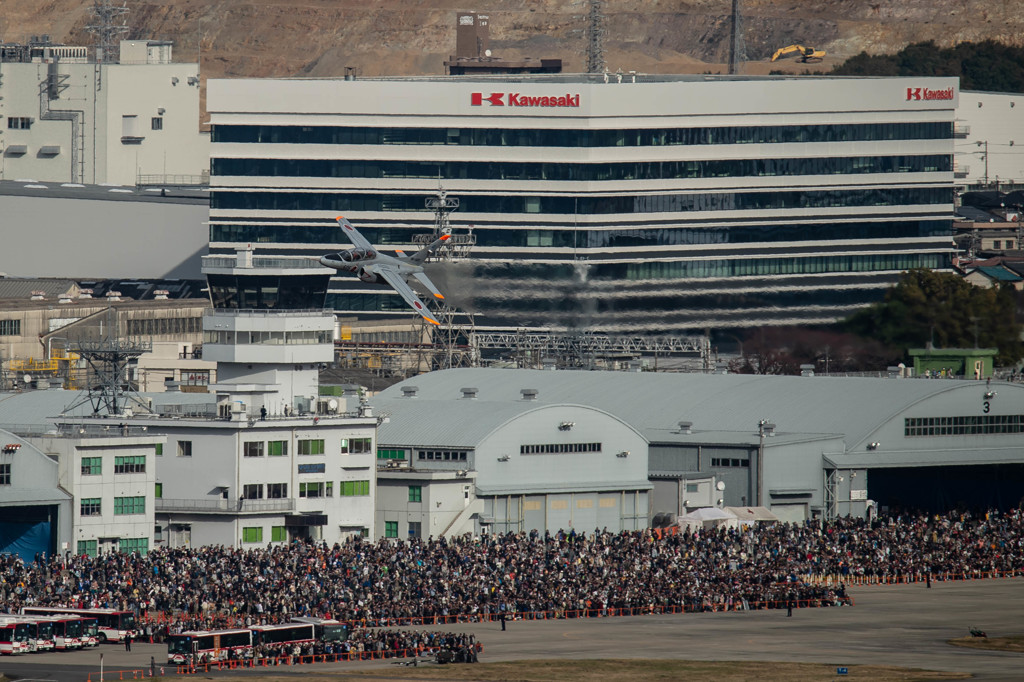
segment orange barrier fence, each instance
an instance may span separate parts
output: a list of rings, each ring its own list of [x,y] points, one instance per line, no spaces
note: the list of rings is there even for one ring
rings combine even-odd
[[[825,586],[843,584],[847,586],[891,585],[924,583],[928,582],[929,574],[924,572],[895,575],[820,575],[802,576],[800,581],[805,583]],[[1014,570],[1010,571],[980,571],[958,572],[934,572],[930,574],[931,581],[938,582],[1012,578],[1024,575],[1024,570]]]
[[[157,666],[157,673],[162,676],[168,674],[184,675],[206,673],[213,671],[315,664],[398,658],[416,658],[420,656],[435,654],[443,650],[438,647],[421,647],[413,649],[395,649],[329,654],[286,656],[207,661],[193,665],[188,664]],[[151,677],[151,672],[144,669],[104,671],[103,680],[130,680]],[[88,682],[100,680],[100,673],[89,673]],[[483,652],[483,645],[477,642],[473,647],[478,654]]]

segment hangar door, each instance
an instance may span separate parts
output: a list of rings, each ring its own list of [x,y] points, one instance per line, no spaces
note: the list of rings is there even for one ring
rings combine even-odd
[[[26,562],[34,562],[36,554],[46,554],[51,556],[56,553],[56,525],[58,510],[56,505],[40,506],[4,507],[0,514],[0,552],[18,555]]]
[[[806,520],[807,516],[807,503],[791,503],[789,504],[772,504],[770,510],[779,518],[780,522],[800,523]]]

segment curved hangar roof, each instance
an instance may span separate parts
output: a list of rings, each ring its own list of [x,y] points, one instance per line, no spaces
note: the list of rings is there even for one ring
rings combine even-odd
[[[867,438],[878,426],[917,403],[944,392],[964,390],[985,392],[983,382],[956,380],[774,376],[731,374],[727,375],[599,371],[500,369],[452,369],[420,375],[383,390],[373,402],[385,410],[406,415],[414,402],[416,411],[427,410],[422,419],[410,420],[423,424],[430,414],[458,430],[478,428],[466,422],[515,416],[531,406],[566,404],[589,405],[615,416],[640,431],[677,429],[679,420],[692,422],[694,431],[740,431],[756,434],[758,421],[764,418],[776,424],[779,432],[842,435],[849,444]],[[997,390],[1019,391],[1024,398],[1024,387],[999,382]],[[476,387],[476,399],[463,398],[463,387]],[[537,390],[533,401],[523,400],[521,389]],[[404,387],[417,387],[416,398],[402,397]]]
[[[372,402],[380,412],[401,415],[400,419],[390,420],[379,427],[378,443],[390,445],[412,445],[474,448],[489,435],[505,424],[529,412],[561,408],[606,413],[591,406],[560,403],[556,405],[534,402],[519,402],[506,404],[462,398],[455,405],[444,399],[434,400],[418,397],[385,398],[383,391]],[[606,415],[611,419],[622,422],[628,429],[637,430],[628,422],[613,415]],[[456,389],[456,395],[461,398],[462,392]],[[417,381],[406,385],[420,385]]]

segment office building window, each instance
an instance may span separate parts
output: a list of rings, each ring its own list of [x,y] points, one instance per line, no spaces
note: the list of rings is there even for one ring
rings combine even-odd
[[[262,457],[264,454],[264,442],[261,441],[257,442],[243,442],[243,451],[244,457]]]
[[[136,473],[145,473],[146,469],[146,460],[145,456],[117,456],[115,459],[115,474]]]
[[[410,485],[408,488],[408,502],[422,502],[422,486],[418,485]]]
[[[151,130],[163,130],[163,117],[152,117],[151,122]]]
[[[123,553],[129,553],[136,552],[142,554],[148,553],[148,538],[124,538],[119,540],[119,550]]]
[[[297,444],[297,450],[299,455],[321,455],[325,453],[324,445],[325,441],[322,439],[309,439],[305,440],[299,440]]]
[[[273,483],[271,484],[267,484],[267,498],[272,499],[282,499],[288,497],[288,491],[287,493],[288,483]]]
[[[288,452],[288,441],[280,440],[276,441],[269,441],[267,445],[267,452],[268,456],[287,456]]]
[[[8,319],[6,320],[0,320],[0,336],[7,336],[12,335],[16,336],[21,334],[21,320],[12,320]]]
[[[372,452],[372,438],[354,438],[352,439],[342,439],[341,444],[341,454],[362,454]]]
[[[177,455],[180,457],[192,457],[192,441],[179,440],[177,443]]]
[[[102,512],[101,509],[101,498],[82,498],[80,502],[80,516],[100,516]]]
[[[360,481],[342,481],[340,484],[340,496],[366,496],[370,494],[370,480],[362,480]]]
[[[155,444],[155,455],[158,456],[163,456],[163,443],[159,443]]]
[[[325,497],[333,497],[333,481],[327,481],[325,484]]]
[[[686,493],[697,493],[699,490],[699,484],[691,483],[687,483],[685,489]]]
[[[247,484],[243,486],[243,494],[244,498],[249,500],[256,499],[263,499],[264,495],[264,488],[263,484]]]
[[[385,538],[398,538],[398,521],[385,521]]]
[[[401,449],[384,449],[378,448],[377,453],[377,458],[385,460],[404,460],[406,457],[406,451]]]
[[[10,117],[8,120],[8,129],[30,129],[33,121],[30,117]]]
[[[81,461],[81,475],[100,475],[102,472],[102,457],[83,457]]]
[[[242,539],[243,543],[257,543],[262,542],[263,534],[263,527],[243,527]]]
[[[95,540],[80,540],[77,544],[77,554],[80,556],[96,557],[98,553],[98,541],[94,539]]]
[[[521,454],[564,454],[569,453],[602,452],[602,443],[559,443],[556,444],[521,445]]]
[[[11,485],[11,471],[12,465],[8,463],[0,464],[0,485]]]
[[[311,482],[307,483],[299,483],[299,498],[317,498],[324,497],[325,487],[323,482]]]
[[[418,538],[421,537],[421,522],[409,522],[409,528],[408,533],[409,537],[414,537]]]
[[[155,483],[155,488],[154,495],[155,499],[162,499],[162,489],[163,487],[161,482]]]
[[[131,497],[115,497],[114,502],[114,515],[124,515],[145,514],[145,496],[133,496]]]
[[[272,533],[271,542],[287,542],[287,530],[285,526],[274,526],[271,529]]]

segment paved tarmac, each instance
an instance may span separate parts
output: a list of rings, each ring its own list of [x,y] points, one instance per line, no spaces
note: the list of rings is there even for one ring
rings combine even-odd
[[[815,662],[837,665],[878,664],[970,673],[983,680],[1024,680],[1024,655],[984,651],[947,645],[946,640],[967,635],[971,625],[984,630],[991,636],[1024,634],[1024,578],[962,582],[934,583],[931,590],[922,585],[850,588],[856,606],[797,610],[788,618],[785,610],[527,622],[510,620],[504,633],[498,623],[437,628],[475,633],[485,647],[481,662],[505,660],[624,658]],[[99,656],[103,652],[105,671],[149,668],[151,655],[159,666],[166,661],[166,646],[135,643],[130,654],[117,644],[81,652],[24,655],[0,659],[0,672],[26,679],[67,681],[98,680]],[[359,668],[393,670],[391,660],[274,669],[274,675],[337,672]],[[105,675],[105,680],[118,680],[117,673]]]

